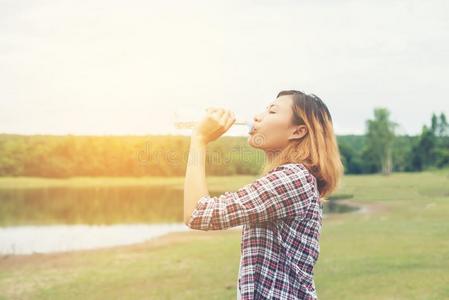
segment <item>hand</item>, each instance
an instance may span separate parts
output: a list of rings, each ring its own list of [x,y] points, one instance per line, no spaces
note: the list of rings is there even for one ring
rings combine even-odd
[[[206,114],[202,120],[195,126],[193,130],[192,137],[200,139],[204,143],[206,144],[213,141],[217,139],[222,135],[233,125],[236,120],[234,113],[227,109],[211,107],[206,109]]]

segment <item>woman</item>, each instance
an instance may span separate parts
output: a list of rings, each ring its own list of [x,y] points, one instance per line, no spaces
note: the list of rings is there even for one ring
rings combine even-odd
[[[221,230],[242,225],[241,257],[237,289],[237,298],[246,300],[253,299],[318,299],[313,276],[313,268],[319,256],[319,239],[321,231],[323,198],[336,190],[343,174],[343,168],[330,114],[325,104],[316,96],[293,90],[279,92],[274,102],[264,111],[254,117],[254,126],[248,139],[249,145],[263,150],[267,158],[265,167],[260,178],[234,192],[227,192],[217,197],[210,197],[206,184],[205,169],[206,144],[215,140],[228,130],[236,120],[232,112],[218,108],[208,109],[206,117],[195,127],[192,134],[184,190],[184,221],[191,229],[206,230]]]

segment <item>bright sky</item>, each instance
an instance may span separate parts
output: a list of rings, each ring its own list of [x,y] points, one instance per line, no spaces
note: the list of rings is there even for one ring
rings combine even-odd
[[[219,106],[231,109],[243,119],[263,110],[282,89],[297,89],[320,96],[330,109],[337,134],[362,134],[365,130],[365,121],[372,116],[374,107],[386,107],[391,111],[392,119],[401,125],[400,133],[417,134],[424,124],[429,124],[432,112],[449,114],[449,0],[415,1],[316,1],[281,0],[235,1],[112,1],[108,0],[74,1],[32,1],[0,0],[0,132],[28,134],[153,134],[178,133],[171,122],[174,109],[192,108],[201,110],[208,106]],[[246,129],[235,127],[228,134],[245,134]]]

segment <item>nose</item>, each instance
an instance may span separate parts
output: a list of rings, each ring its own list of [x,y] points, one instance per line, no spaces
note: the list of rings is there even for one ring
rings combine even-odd
[[[255,123],[256,122],[260,122],[260,118],[259,114],[256,114],[253,119]]]

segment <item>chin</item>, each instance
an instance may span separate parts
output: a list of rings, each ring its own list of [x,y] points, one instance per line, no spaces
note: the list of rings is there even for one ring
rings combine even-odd
[[[255,134],[249,136],[247,140],[249,145],[254,148],[261,149],[262,149],[264,142],[264,136],[260,134],[255,133]]]
[[[251,137],[249,137],[248,140],[248,145],[252,147],[253,148],[257,148],[255,149],[259,148],[255,145],[254,144],[252,141]]]

